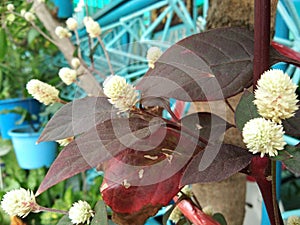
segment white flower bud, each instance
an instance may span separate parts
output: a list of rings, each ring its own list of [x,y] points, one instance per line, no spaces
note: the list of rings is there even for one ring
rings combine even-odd
[[[71,37],[73,35],[68,31],[69,30],[60,26],[57,26],[55,30],[55,33],[60,39],[67,38]]]
[[[255,98],[254,103],[257,107],[260,115],[267,119],[271,119],[273,121],[277,123],[281,123],[281,120],[289,118],[294,116],[295,112],[300,107],[296,104],[298,102],[296,93],[297,85],[293,84],[293,83],[289,76],[282,71],[277,69],[273,69],[265,72],[258,81],[257,85],[257,89],[255,91]]]
[[[70,208],[69,213],[69,217],[72,223],[75,224],[85,224],[85,223],[89,224],[92,217],[94,217],[94,211],[92,210],[90,205],[85,201],[79,200],[79,201],[74,203],[72,207]]]
[[[21,9],[20,14],[23,18],[26,12],[26,9]]]
[[[69,137],[64,139],[58,140],[55,141],[61,146],[66,146],[75,139],[73,138],[75,137]]]
[[[9,12],[13,12],[15,9],[14,5],[13,4],[9,4],[7,5],[7,9]]]
[[[152,47],[148,49],[146,59],[147,57],[149,67],[153,69],[155,65],[154,64],[163,53],[161,49],[157,47]]]
[[[59,96],[58,98],[59,92],[55,87],[36,79],[32,79],[27,83],[26,88],[29,94],[30,94],[36,99],[42,103],[46,105],[52,104],[53,103],[59,101]]]
[[[70,30],[75,31],[77,29],[78,25],[78,23],[76,19],[72,18],[68,18],[66,22],[67,28]]]
[[[26,190],[22,188],[18,189],[12,190],[6,193],[3,197],[1,204],[2,209],[9,215],[12,216],[26,217],[29,213],[33,211],[38,210],[38,206],[36,203],[35,197],[32,191]]]
[[[101,29],[99,23],[95,21],[90,17],[85,17],[84,20],[84,24],[86,28],[87,32],[90,36],[92,38],[94,38],[100,35],[101,33]]]
[[[28,22],[33,22],[36,18],[34,14],[30,12],[25,12],[24,16],[25,20],[30,21]]]
[[[111,104],[112,104],[121,111],[126,111],[130,109],[135,105],[138,100],[138,95],[133,86],[129,84],[127,84],[125,78],[116,75],[112,75],[108,77],[107,77],[103,84],[103,88],[104,94],[108,97]]]
[[[284,135],[283,126],[272,121],[261,118],[254,118],[247,122],[244,127],[242,131],[243,140],[247,147],[250,152],[254,153],[260,153],[261,157],[264,157],[265,154],[268,154],[270,156],[274,156],[278,155],[278,150],[283,150],[286,143],[284,140],[283,135]]]
[[[79,59],[75,57],[76,58],[72,58],[71,63],[71,64],[74,69],[77,69],[81,64]]]
[[[77,73],[75,70],[65,67],[64,67],[60,69],[58,74],[62,81],[67,85],[69,85],[76,81]]]

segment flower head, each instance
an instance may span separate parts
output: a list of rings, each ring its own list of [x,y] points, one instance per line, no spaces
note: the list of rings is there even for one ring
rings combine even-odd
[[[74,138],[72,135],[72,137],[64,138],[66,139],[56,140],[56,142],[61,146],[66,146],[75,139]]]
[[[69,30],[60,26],[57,26],[55,30],[55,33],[60,39],[67,38],[71,37],[73,35],[68,31]]]
[[[36,18],[34,14],[30,12],[25,12],[24,15],[25,20],[30,21],[28,22],[33,22]]]
[[[257,107],[260,115],[267,119],[270,119],[275,122],[280,123],[282,119],[286,119],[295,115],[295,111],[300,107],[296,105],[298,101],[295,92],[297,87],[292,81],[287,74],[282,71],[277,69],[273,69],[265,72],[258,81],[257,86],[255,93],[255,98],[254,103]]]
[[[261,118],[254,118],[247,122],[244,127],[242,132],[243,140],[250,152],[256,153],[260,153],[261,157],[262,157],[266,154],[273,156],[277,155],[279,150],[283,150],[286,144],[283,137],[284,133],[282,124],[276,124],[275,122]]]
[[[36,203],[35,197],[32,191],[26,190],[23,188],[18,189],[12,190],[6,193],[3,197],[1,204],[2,209],[9,215],[12,216],[26,217],[29,213],[38,209],[38,205]]]
[[[77,74],[76,70],[71,69],[66,67],[64,67],[60,69],[58,74],[62,81],[67,85],[69,85],[76,81]]]
[[[7,5],[7,9],[9,12],[13,12],[15,9],[14,5],[13,4],[9,4]]]
[[[48,105],[58,101],[59,99],[58,94],[59,96],[59,90],[58,90],[54,87],[48,84],[36,79],[32,79],[27,83],[26,88],[29,94],[30,94],[36,99],[42,103],[46,105]]]
[[[147,57],[149,67],[153,69],[154,68],[154,64],[163,53],[161,49],[157,47],[152,47],[148,49],[146,59]]]
[[[296,216],[290,216],[287,221],[287,225],[299,225],[300,223],[300,217]]]
[[[108,77],[107,77],[103,84],[103,89],[104,93],[109,99],[110,103],[114,105],[117,108],[122,111],[126,111],[133,107],[136,103],[138,99],[138,95],[133,86],[129,84],[127,84],[125,78],[121,77],[117,75],[112,75]]]
[[[75,57],[76,58],[72,58],[71,63],[72,67],[75,69],[77,69],[80,65],[81,64],[79,59]]]
[[[101,33],[101,29],[99,23],[95,21],[90,17],[85,17],[84,20],[84,24],[86,28],[87,32],[90,36],[92,38],[94,38],[100,35]]]
[[[27,12],[26,9],[21,9],[20,11],[20,15],[24,17],[25,13]]]
[[[76,19],[72,18],[68,18],[66,21],[67,28],[70,30],[75,31],[77,29],[78,25],[78,23]]]
[[[73,204],[69,211],[69,218],[70,218],[72,223],[75,224],[82,224],[86,223],[89,224],[90,222],[91,217],[95,216],[94,215],[94,211],[92,210],[90,205],[85,201],[79,200],[79,201]]]

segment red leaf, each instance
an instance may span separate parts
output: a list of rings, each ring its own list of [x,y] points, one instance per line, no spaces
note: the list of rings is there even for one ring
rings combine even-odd
[[[271,49],[270,53],[271,57],[271,60],[273,60],[273,63],[281,62],[285,62],[293,64],[297,66],[300,66],[300,53],[293,50],[283,45],[273,41],[271,43]]]

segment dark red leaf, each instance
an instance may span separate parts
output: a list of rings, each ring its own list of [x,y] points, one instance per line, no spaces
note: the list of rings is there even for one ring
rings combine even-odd
[[[274,64],[280,62],[285,62],[293,64],[297,66],[300,66],[300,53],[295,51],[294,50],[276,42],[272,41],[270,51],[270,58],[271,64]]]
[[[293,117],[282,121],[283,127],[284,125],[285,134],[292,136],[296,138],[300,138],[300,110],[298,110],[295,114],[295,116]]]
[[[38,142],[47,141],[52,141],[62,139],[80,134],[90,129],[100,122],[110,119],[114,118],[116,114],[116,111],[108,101],[106,97],[87,97],[85,98],[79,99],[65,105],[58,111],[55,114],[51,119],[46,126],[39,139]]]
[[[223,99],[235,95],[252,84],[253,56],[253,33],[245,29],[239,28],[219,28],[193,35],[182,40],[170,47],[159,59],[155,64],[155,68],[149,70],[138,84],[136,88],[142,91],[142,96],[149,97],[162,97],[173,98],[185,101],[201,101]]]
[[[251,161],[253,155],[246,150],[236,146],[227,144],[220,145],[208,145],[205,150],[198,153],[192,160],[187,167],[181,182],[182,185],[197,183],[214,182],[223,180],[236,173],[247,166]],[[212,160],[211,164],[207,165],[207,159]],[[213,157],[213,159],[210,158]]]

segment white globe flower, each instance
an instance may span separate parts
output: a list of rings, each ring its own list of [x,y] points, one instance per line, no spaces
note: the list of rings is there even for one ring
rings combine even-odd
[[[146,59],[147,57],[149,67],[153,69],[155,65],[154,64],[163,53],[161,49],[157,47],[152,47],[148,49]]]
[[[14,5],[13,4],[9,4],[7,5],[7,9],[9,12],[13,12],[15,9]]]
[[[69,137],[64,139],[58,140],[55,141],[61,146],[66,146],[74,140],[74,137]]]
[[[255,97],[254,104],[257,106],[259,114],[263,117],[271,120],[277,123],[281,123],[281,120],[289,118],[294,116],[296,110],[298,110],[297,102],[298,102],[296,93],[297,85],[293,84],[293,83],[289,76],[282,71],[277,69],[273,69],[265,72],[258,81],[257,85],[257,89],[255,91]]]
[[[26,190],[24,188],[20,188],[20,189],[11,190],[4,195],[2,200],[1,202],[1,206],[2,208],[8,215],[13,216],[18,216],[23,218],[27,216],[30,212],[38,210],[38,206],[36,203],[35,197],[32,191]]]
[[[72,18],[68,18],[66,21],[67,28],[70,30],[75,31],[77,29],[78,25],[78,23],[76,19]]]
[[[67,38],[71,37],[73,35],[68,31],[69,30],[60,26],[57,26],[55,30],[55,33],[60,39]]]
[[[69,85],[76,81],[77,74],[76,70],[71,69],[66,67],[64,67],[60,69],[58,74],[62,81],[67,85]]]
[[[82,224],[86,223],[89,224],[92,217],[94,217],[94,211],[92,210],[90,205],[85,201],[79,200],[79,201],[73,204],[69,211],[69,218],[70,218],[72,223],[75,224]]]
[[[261,158],[266,154],[270,156],[274,156],[278,155],[278,150],[283,150],[286,143],[284,140],[283,135],[284,135],[283,126],[272,121],[268,120],[264,118],[254,118],[247,122],[244,127],[242,132],[243,140],[247,147],[250,152],[254,153],[260,153]]]
[[[81,64],[80,60],[79,59],[75,57],[76,58],[72,58],[71,63],[71,64],[74,69],[77,69]]]
[[[36,79],[32,79],[27,83],[26,88],[29,94],[30,94],[36,99],[42,103],[46,105],[52,104],[53,103],[59,101],[59,96],[58,98],[59,92],[59,90],[58,90],[54,87],[48,84]]]
[[[20,11],[20,15],[24,17],[25,13],[26,13],[26,9],[21,9]]]
[[[100,35],[101,33],[101,29],[99,23],[95,21],[90,17],[85,17],[84,20],[84,24],[86,28],[87,33],[88,33],[91,38],[94,38]]]
[[[34,14],[30,12],[25,12],[24,15],[25,20],[30,21],[28,22],[33,22],[36,18]]]
[[[129,84],[127,84],[125,78],[121,77],[117,75],[112,75],[108,77],[107,77],[103,84],[103,88],[104,94],[108,97],[111,104],[112,104],[121,111],[126,111],[130,109],[135,105],[138,100],[138,94],[133,86]]]

